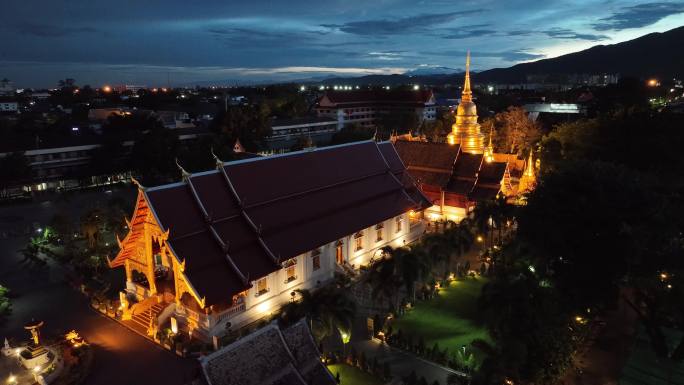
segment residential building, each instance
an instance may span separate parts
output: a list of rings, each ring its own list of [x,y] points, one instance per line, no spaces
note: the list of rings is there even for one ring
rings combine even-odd
[[[266,138],[266,142],[270,150],[288,149],[296,144],[303,138],[311,140],[311,144],[315,145],[326,144],[330,142],[334,133],[338,131],[338,125],[336,120],[324,117],[302,117],[291,119],[275,119],[272,123],[272,133],[270,137]]]
[[[436,109],[435,98],[431,90],[392,90],[378,89],[372,90],[329,91],[319,100],[316,108],[317,116],[331,118],[337,121],[339,130],[345,126],[356,124],[366,127],[372,127],[376,125],[380,117],[384,114],[413,113],[417,116],[419,122],[436,120]]]

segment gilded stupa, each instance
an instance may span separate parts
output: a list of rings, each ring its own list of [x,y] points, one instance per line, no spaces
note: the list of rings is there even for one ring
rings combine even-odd
[[[470,53],[468,50],[466,61],[466,66],[465,81],[462,93],[462,97],[456,112],[455,122],[452,126],[452,131],[447,137],[448,144],[460,144],[462,152],[474,154],[481,154],[485,151],[484,139],[484,135],[481,131],[478,121],[477,109],[475,104],[472,99],[472,91],[471,91],[469,70],[470,64]]]

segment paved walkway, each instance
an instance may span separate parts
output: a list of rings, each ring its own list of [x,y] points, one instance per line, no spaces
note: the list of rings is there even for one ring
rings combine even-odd
[[[46,321],[42,331],[46,338],[58,336],[74,328],[93,346],[95,356],[93,370],[85,383],[98,385],[131,384],[156,384],[183,385],[197,373],[197,360],[179,358],[108,318],[101,315],[91,309],[88,300],[67,285],[60,267],[50,261],[47,267],[40,269],[29,269],[20,263],[22,257],[19,251],[27,244],[28,236],[14,230],[30,228],[34,222],[44,226],[56,212],[63,211],[78,216],[80,206],[88,205],[99,199],[105,201],[111,196],[101,191],[75,194],[70,201],[48,201],[0,207],[0,233],[10,234],[8,238],[0,240],[0,284],[9,287],[12,292],[13,311],[4,324],[0,325],[0,345],[6,336],[12,341],[26,341],[29,336],[23,328],[24,323],[34,317]],[[7,381],[0,370],[0,381]]]
[[[427,380],[428,384],[433,384],[434,381],[438,381],[442,385],[446,385],[448,376],[452,374],[462,374],[462,373],[440,365],[436,364],[400,350],[389,346],[376,339],[370,340],[357,341],[350,343],[360,355],[362,351],[370,361],[376,356],[380,364],[389,363],[393,377],[407,377],[414,370],[418,378],[423,377]]]

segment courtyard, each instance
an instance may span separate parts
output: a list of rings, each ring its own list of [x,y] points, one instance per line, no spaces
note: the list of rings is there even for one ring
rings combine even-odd
[[[411,336],[416,340],[422,337],[427,348],[432,348],[436,343],[442,351],[446,348],[451,355],[465,347],[468,349],[473,340],[482,339],[489,342],[490,338],[484,326],[478,322],[478,308],[477,304],[482,288],[488,280],[482,277],[468,277],[462,280],[451,281],[446,287],[440,289],[433,299],[419,302],[405,314],[393,322],[392,326],[395,332],[401,331],[404,335]],[[483,357],[477,349],[470,350],[475,356],[477,361],[481,361]]]

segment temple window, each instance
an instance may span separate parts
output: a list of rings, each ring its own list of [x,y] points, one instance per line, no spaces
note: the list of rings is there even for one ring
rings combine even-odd
[[[296,268],[297,260],[296,258],[292,258],[283,263],[283,269],[284,267],[286,273],[286,277],[285,282],[286,284],[295,280],[296,280]]]
[[[315,249],[311,252],[312,261],[313,271],[320,269],[320,256],[321,252],[319,248]]]
[[[258,280],[257,279],[256,286],[256,295],[257,297],[268,292],[268,290],[267,277],[265,277]]]
[[[396,226],[396,231],[397,233],[402,231],[403,219],[401,216],[399,216],[395,218]]]
[[[381,224],[376,225],[376,242],[379,242],[383,240],[383,232],[384,224],[380,223]]]
[[[355,243],[355,251],[358,251],[363,249],[363,232],[358,232],[354,235]]]

